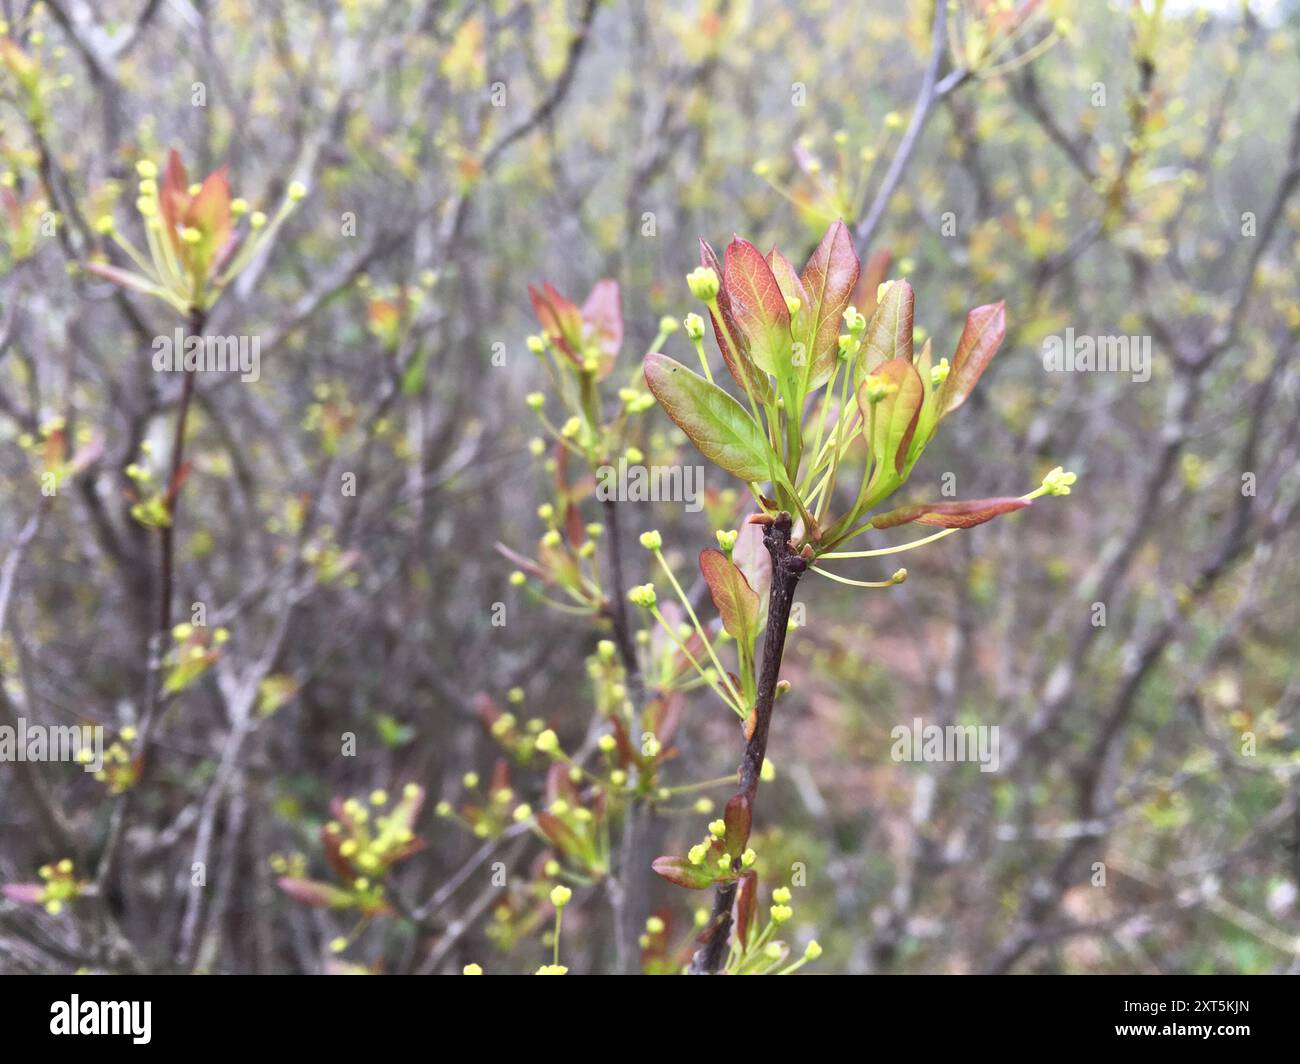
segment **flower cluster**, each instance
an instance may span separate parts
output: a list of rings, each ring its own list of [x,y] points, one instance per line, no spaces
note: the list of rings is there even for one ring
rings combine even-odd
[[[689,290],[707,306],[723,362],[745,399],[744,405],[716,384],[701,342],[696,344],[703,376],[659,352],[645,357],[645,381],[664,409],[704,456],[746,483],[767,518],[783,510],[796,516],[793,546],[810,562],[891,552],[836,553],[838,546],[870,529],[885,529],[916,522],[954,531],[1027,507],[1036,495],[912,504],[872,514],[902,487],[943,420],[963,405],[1002,343],[1007,326],[1002,302],[971,309],[950,360],[933,358],[931,341],[915,343],[914,292],[906,279],[886,280],[878,286],[869,318],[851,302],[863,271],[843,223],[834,223],[800,272],[775,248],[765,257],[749,242],[736,237],[722,261],[707,243],[701,242],[701,266],[686,277]],[[854,581],[812,566],[821,575],[866,587],[891,587],[906,577],[903,569],[885,581]],[[850,501],[839,513],[832,513],[838,487],[851,486]],[[718,582],[740,588],[727,567],[713,562]],[[745,631],[748,611],[731,609],[732,620]]]
[[[414,834],[414,826],[424,802],[425,792],[418,784],[408,783],[395,803],[385,790],[374,790],[365,801],[357,797],[335,801],[332,806],[333,818],[320,831],[327,861],[338,879],[338,884],[303,878],[299,875],[282,876],[277,882],[286,895],[311,906],[340,909],[359,909],[366,917],[387,914],[393,910],[386,896],[384,879],[394,866],[424,848],[424,841]]]
[[[135,266],[134,272],[97,259],[86,264],[91,273],[121,286],[161,299],[183,315],[210,309],[227,285],[254,260],[308,190],[299,182],[290,183],[285,198],[272,218],[250,206],[246,199],[232,198],[225,166],[192,184],[178,151],[170,150],[163,173],[147,158],[136,163],[138,182],[136,206],[144,231],[147,253],[143,253],[121,232],[112,214],[104,214],[94,223],[97,231],[111,240]]]
[[[185,623],[174,626],[171,633],[173,644],[166,657],[167,671],[163,686],[164,693],[175,694],[186,689],[215,664],[220,657],[222,647],[229,641],[229,631],[223,627],[218,627],[209,633],[206,628]]]
[[[50,915],[59,915],[67,903],[77,900],[91,884],[75,877],[72,859],[65,858],[55,863],[43,866],[39,869],[40,883],[5,884],[0,890],[10,900],[20,904],[43,906]]]

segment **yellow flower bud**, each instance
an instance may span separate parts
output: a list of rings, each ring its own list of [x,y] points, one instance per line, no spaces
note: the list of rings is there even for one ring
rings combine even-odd
[[[717,297],[720,287],[720,281],[715,271],[711,267],[700,266],[687,275],[687,284],[693,296],[704,302],[709,302]]]

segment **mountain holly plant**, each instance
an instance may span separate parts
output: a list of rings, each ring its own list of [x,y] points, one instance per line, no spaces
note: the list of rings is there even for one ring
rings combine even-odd
[[[796,957],[779,932],[793,915],[789,885],[774,887],[767,922],[757,920],[759,871],[772,872],[749,842],[757,786],[775,772],[764,754],[795,587],[807,569],[858,587],[889,587],[906,578],[902,568],[884,582],[857,581],[825,567],[841,560],[899,553],[1026,506],[1044,494],[1068,494],[1074,476],[1054,469],[1037,490],[1021,497],[882,506],[905,482],[941,419],[962,405],[1001,343],[1006,326],[1001,303],[973,309],[952,358],[933,363],[930,343],[913,350],[913,291],[904,279],[877,285],[887,259],[877,256],[864,279],[844,225],[834,224],[801,272],[775,250],[766,256],[739,238],[727,249],[725,265],[707,244],[687,284],[708,310],[720,353],[740,399],[715,383],[700,314],[663,319],[641,367],[619,363],[624,331],[618,285],[601,280],[580,305],[548,283],[529,291],[541,333],[528,339],[552,386],[525,397],[545,433],[529,446],[546,470],[546,497],[536,510],[544,529],[531,556],[497,545],[517,567],[509,579],[535,602],[590,622],[613,639],[600,639],[587,662],[595,713],[581,745],[570,751],[547,721],[525,716],[522,688],[507,692],[507,709],[485,693],[478,696],[479,717],[502,753],[489,781],[467,772],[462,800],[439,802],[436,812],[489,844],[529,831],[546,846],[533,875],[498,904],[492,934],[503,945],[544,930],[555,912],[551,960],[538,973],[560,975],[559,916],[572,888],[607,896],[613,913],[619,971],[790,974],[821,953],[815,940]],[[639,541],[674,593],[661,603],[653,583],[625,584],[619,532],[620,499],[602,496],[599,522],[587,511],[595,484],[616,460],[641,464],[651,443],[641,416],[656,400],[706,457],[747,484],[758,509],[734,531],[726,526],[746,510],[720,492],[705,500],[719,546],[700,552],[698,565],[718,617],[701,618],[666,555],[660,531],[644,532]],[[674,741],[688,693],[709,689],[738,716],[747,743],[735,793],[718,813],[707,791],[735,786],[736,777],[683,783],[664,777],[678,754]],[[642,920],[637,900],[643,817],[653,813],[709,815],[707,834],[684,855],[659,857],[652,868],[669,881],[692,889],[716,888],[712,912],[701,908],[683,940],[666,909]],[[839,549],[869,528],[886,529],[913,522],[940,528],[935,534],[899,546],[860,551]],[[700,365],[701,375],[658,352],[683,327]],[[598,559],[597,540],[607,543],[607,564]]]
[[[160,530],[161,550],[158,632],[167,633],[171,628],[174,526],[179,495],[189,470],[184,460],[185,435],[198,361],[191,348],[202,338],[211,309],[225,289],[267,245],[307,190],[300,182],[292,182],[279,209],[271,219],[241,198],[232,198],[225,166],[211,173],[200,182],[191,183],[179,151],[170,149],[161,177],[156,163],[144,158],[135,163],[138,182],[135,204],[145,240],[146,255],[123,233],[111,213],[98,217],[94,227],[133,265],[135,270],[114,265],[99,256],[84,264],[87,271],[126,290],[150,296],[165,303],[185,320],[188,332],[186,351],[176,356],[185,369],[168,474],[160,488],[151,486],[154,476],[146,460],[132,464],[126,469],[141,493],[131,513],[140,523]],[[189,633],[175,633],[178,654]],[[240,220],[247,217],[247,232],[240,233]]]
[[[684,857],[661,857],[653,864],[659,875],[688,888],[716,887],[714,906],[689,969],[696,974],[750,969],[754,878],[746,845],[765,754],[794,591],[805,570],[860,587],[889,587],[907,578],[901,567],[886,581],[854,580],[824,567],[828,563],[904,552],[1030,505],[1039,496],[1068,494],[1075,475],[1054,468],[1036,490],[1022,496],[881,506],[902,487],[943,419],[961,407],[1005,338],[1005,312],[1002,302],[971,309],[951,359],[934,362],[930,340],[914,348],[914,291],[905,279],[884,282],[869,320],[851,304],[861,267],[845,225],[834,223],[800,272],[775,248],[766,257],[751,243],[736,237],[721,260],[702,240],[701,265],[687,277],[692,294],[706,305],[722,359],[742,398],[736,399],[715,382],[703,342],[702,318],[686,320],[703,375],[656,351],[644,358],[644,380],[660,405],[705,457],[749,486],[760,511],[748,520],[760,528],[769,561],[766,618],[752,563],[735,557],[737,536],[719,535],[721,550],[704,550],[699,565],[725,629],[737,646],[739,677],[717,669],[723,699],[744,719],[745,749],[736,793],[706,839]],[[840,549],[868,529],[890,529],[910,523],[939,527],[939,532],[898,546],[856,551]],[[655,589],[648,585],[632,590],[633,602],[655,610]],[[642,538],[662,562],[656,532]],[[717,666],[718,657],[701,631],[709,658]],[[765,952],[770,928],[756,937]],[[836,488],[849,487],[840,506]],[[756,673],[759,634],[765,633]]]
[[[217,661],[230,634],[224,627],[212,631],[187,623],[172,625],[175,576],[175,535],[180,495],[191,468],[183,455],[197,372],[203,368],[202,351],[209,314],[224,291],[265,249],[307,189],[300,182],[292,182],[272,219],[242,198],[232,198],[225,166],[192,184],[179,151],[170,149],[161,174],[155,162],[143,157],[136,162],[137,183],[135,205],[147,252],[142,252],[108,212],[98,217],[94,228],[134,269],[112,264],[100,248],[85,265],[86,271],[122,288],[161,301],[185,321],[185,348],[174,354],[184,372],[166,469],[154,470],[151,443],[142,441],[140,458],[124,470],[137,489],[131,514],[141,525],[158,530],[157,621],[149,655],[145,704],[137,734],[123,740],[132,752],[115,743],[121,759],[99,774],[116,794],[131,790],[141,776],[160,702],[184,690]],[[108,877],[118,847],[110,842],[101,875]],[[118,813],[115,825],[125,824],[125,813]]]

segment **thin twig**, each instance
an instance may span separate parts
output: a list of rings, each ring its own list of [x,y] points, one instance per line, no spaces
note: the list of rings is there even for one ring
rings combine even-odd
[[[958,68],[939,81],[938,71],[947,48],[946,25],[948,4],[940,0],[935,6],[930,53],[909,124],[867,214],[854,229],[855,241],[860,249],[869,247],[884,216],[891,198],[902,178],[936,102],[956,89],[968,79],[969,71]]]

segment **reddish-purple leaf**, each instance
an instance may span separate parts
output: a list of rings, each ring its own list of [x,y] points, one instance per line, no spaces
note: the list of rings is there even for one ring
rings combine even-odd
[[[95,434],[91,439],[76,450],[70,462],[69,472],[75,474],[83,471],[88,468],[100,458],[105,448],[103,435]]]
[[[568,768],[558,761],[552,763],[547,771],[545,789],[545,803],[548,807],[560,799],[570,805],[581,805],[580,793],[576,784],[570,777]]]
[[[550,812],[543,811],[536,814],[536,820],[539,828],[547,838],[561,853],[570,854],[578,851],[581,846],[580,842],[575,833],[565,824]]]
[[[746,521],[740,525],[731,554],[732,561],[738,567],[753,591],[760,596],[761,603],[765,606],[771,585],[772,575],[772,560],[764,542],[762,526]]]
[[[775,376],[781,372],[788,361],[791,342],[789,311],[779,285],[766,259],[754,245],[735,236],[726,250],[723,284],[729,298],[731,313],[743,338],[747,352],[759,369]]]
[[[917,504],[905,506],[889,511],[872,519],[871,527],[878,529],[890,528],[913,522],[944,528],[969,528],[987,522],[995,517],[1022,509],[1031,504],[1023,497],[994,497],[975,500]]]
[[[622,346],[624,331],[619,284],[615,281],[606,279],[596,283],[581,310],[587,338],[595,344],[603,356],[602,377],[612,366],[612,362]]]
[[[806,296],[804,305],[808,313],[802,319],[806,324],[801,336],[795,338],[805,344],[811,369],[807,390],[816,389],[830,377],[838,357],[838,338],[841,329],[843,312],[848,306],[859,277],[860,264],[847,229],[841,221],[836,221],[827,231],[805,266],[801,277]]]
[[[949,374],[941,387],[936,406],[938,416],[942,417],[960,407],[966,400],[1002,343],[1006,331],[1005,301],[995,303],[974,308],[970,311],[953,357]]]
[[[782,252],[773,247],[768,253],[767,262],[777,282],[783,298],[788,302],[793,299],[799,302],[801,310],[809,306],[810,298],[799,274]]]
[[[329,884],[313,880],[290,877],[283,877],[277,880],[280,889],[294,899],[314,907],[329,908],[344,908],[355,904],[355,900],[350,893]]]
[[[33,905],[40,904],[45,889],[43,884],[35,883],[20,883],[16,884],[7,884],[0,888],[0,893],[17,904]]]
[[[702,865],[693,865],[685,858],[673,856],[661,856],[652,862],[652,869],[662,877],[676,885],[690,889],[705,889],[714,882],[713,872]]]
[[[750,834],[752,823],[752,806],[749,798],[743,794],[737,794],[730,799],[725,808],[723,817],[726,829],[723,841],[726,852],[734,857],[739,857],[745,848]]]
[[[653,698],[646,707],[644,717],[660,744],[665,747],[672,741],[679,727],[685,703],[684,696],[679,692],[670,692]]]
[[[757,636],[760,601],[758,594],[752,589],[737,566],[731,562],[723,552],[715,548],[707,548],[700,553],[699,566],[726,631],[742,646],[749,647]]]
[[[164,233],[179,255],[182,251],[182,245],[178,228],[189,203],[189,182],[187,173],[179,152],[173,147],[169,152],[159,199],[164,222]]]
[[[758,403],[765,403],[770,397],[770,385],[767,377],[754,366],[746,350],[742,336],[733,314],[729,295],[724,287],[720,287],[716,299],[718,314],[710,314],[716,340],[725,363],[734,380],[744,393],[748,379],[748,389]],[[713,269],[721,284],[725,272],[721,261],[712,247],[706,240],[700,239],[700,255],[701,265]]]
[[[582,315],[577,306],[558,292],[548,281],[539,290],[530,285],[528,289],[535,313],[546,336],[576,364],[581,365],[581,351]]]
[[[871,317],[878,305],[877,295],[881,284],[887,279],[892,256],[888,249],[879,249],[868,257],[866,264],[862,267],[859,279],[852,300],[857,310],[867,318]]]
[[[751,870],[742,874],[739,881],[735,911],[735,923],[737,940],[743,948],[747,947],[757,905],[758,889],[757,874]]]

